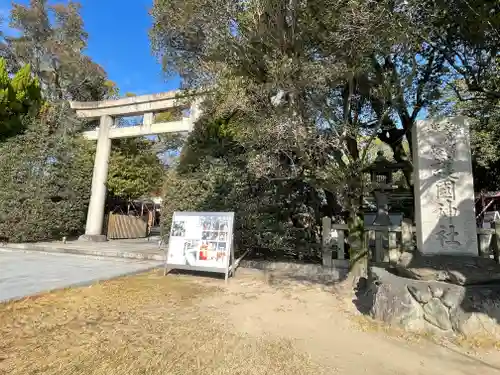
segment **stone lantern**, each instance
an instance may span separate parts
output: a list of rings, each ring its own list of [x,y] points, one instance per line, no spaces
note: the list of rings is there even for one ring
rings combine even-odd
[[[371,190],[375,198],[377,207],[377,212],[374,225],[387,226],[391,225],[389,214],[389,194],[398,188],[393,183],[393,174],[399,170],[406,171],[411,170],[411,166],[410,163],[404,162],[391,162],[385,157],[383,151],[379,150],[376,158],[373,163],[364,169],[363,172],[370,174],[370,184]]]

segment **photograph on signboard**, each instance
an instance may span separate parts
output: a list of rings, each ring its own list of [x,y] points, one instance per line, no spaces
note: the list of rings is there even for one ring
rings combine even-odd
[[[167,255],[167,264],[173,266],[181,266],[184,268],[221,270],[222,271],[226,270],[229,264],[231,255],[231,248],[233,213],[196,213],[192,212],[188,213],[176,212],[173,217],[169,247]]]
[[[178,251],[179,246],[176,247],[172,246],[172,248],[169,252],[168,264],[185,265],[200,267],[209,267],[224,268],[226,263],[226,258],[228,254],[226,253],[227,245],[226,243],[221,243],[213,241],[185,240],[182,247],[182,251]]]
[[[197,260],[197,253],[199,250],[200,242],[197,240],[186,240],[184,244],[184,256],[186,263],[187,264],[191,266],[196,266]]]
[[[173,221],[171,235],[175,237],[184,237],[186,232],[186,222],[184,221]]]

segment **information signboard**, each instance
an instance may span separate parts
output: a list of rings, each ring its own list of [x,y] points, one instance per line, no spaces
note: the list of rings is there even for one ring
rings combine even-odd
[[[226,281],[234,261],[233,236],[234,212],[174,212],[168,246],[166,251],[165,272],[170,269],[180,269],[211,272],[225,273]]]

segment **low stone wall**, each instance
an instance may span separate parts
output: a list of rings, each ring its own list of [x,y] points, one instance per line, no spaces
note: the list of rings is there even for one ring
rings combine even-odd
[[[373,318],[383,321],[391,325],[398,325],[410,331],[426,331],[437,332],[441,334],[459,334],[470,337],[477,336],[488,336],[500,340],[500,283],[477,285],[456,285],[444,282],[415,280],[398,276],[383,268],[377,267],[371,267],[372,279],[367,291],[358,294],[359,304],[365,307]]]
[[[254,260],[242,260],[239,266],[245,268],[257,269],[271,273],[278,279],[311,283],[328,284],[332,284],[345,278],[348,272],[348,262],[339,262],[332,268],[323,266],[319,264],[309,264],[286,262],[277,262]]]

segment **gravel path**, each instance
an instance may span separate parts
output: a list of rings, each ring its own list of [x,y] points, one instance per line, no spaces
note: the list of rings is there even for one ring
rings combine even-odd
[[[65,288],[70,286],[90,284],[95,281],[109,279],[128,274],[144,271],[162,265],[158,262],[90,257],[66,254],[51,254],[39,252],[26,252],[2,248],[0,252],[0,302],[24,297],[55,289]]]

